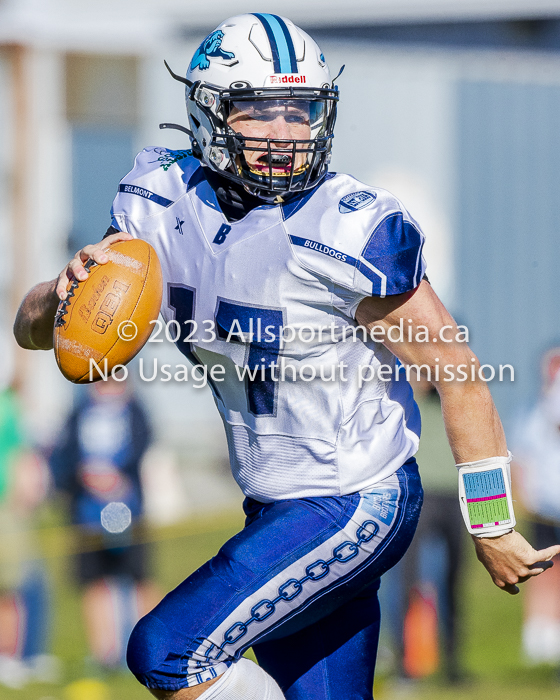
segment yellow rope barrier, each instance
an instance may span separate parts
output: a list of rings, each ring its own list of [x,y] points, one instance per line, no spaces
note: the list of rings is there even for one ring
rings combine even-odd
[[[223,511],[218,514],[192,517],[187,520],[164,526],[154,526],[142,521],[138,522],[120,534],[89,532],[83,527],[72,525],[55,526],[26,531],[0,532],[0,564],[25,558],[36,559],[47,559],[66,556],[113,547],[162,542],[185,537],[193,537],[242,527],[243,519],[239,509]],[[29,557],[23,552],[22,548],[29,550]]]

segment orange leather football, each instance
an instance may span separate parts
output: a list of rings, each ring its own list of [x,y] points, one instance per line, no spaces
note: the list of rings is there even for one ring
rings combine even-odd
[[[57,363],[64,377],[77,384],[89,383],[102,378],[91,361],[94,360],[104,373],[119,364],[125,365],[139,352],[148,339],[153,329],[151,321],[156,320],[160,310],[162,297],[162,276],[160,264],[154,249],[142,239],[116,242],[106,252],[109,262],[100,266],[90,259],[85,265],[89,276],[84,282],[73,281],[68,285],[68,298],[59,304],[54,326],[54,350]]]

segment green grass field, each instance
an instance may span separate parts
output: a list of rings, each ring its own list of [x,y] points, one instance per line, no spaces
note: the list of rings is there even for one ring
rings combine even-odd
[[[464,591],[464,609],[465,613],[463,651],[464,664],[469,676],[469,683],[456,688],[445,687],[437,675],[411,686],[397,686],[390,677],[377,677],[375,689],[375,700],[397,700],[401,698],[442,700],[560,700],[560,684],[553,669],[524,667],[520,652],[520,638],[522,595],[512,597],[496,589],[472,552],[465,570]],[[131,676],[125,673],[102,679],[104,684],[78,687],[71,685],[84,678],[84,657],[87,653],[82,629],[79,595],[71,580],[68,558],[59,554],[65,548],[60,544],[51,547],[47,560],[53,587],[53,653],[62,658],[64,671],[63,683],[56,685],[34,684],[17,691],[0,687],[0,700],[139,700],[151,697]],[[239,529],[243,519],[237,514],[228,513],[154,532],[154,571],[163,590],[169,590],[210,557],[224,541]]]

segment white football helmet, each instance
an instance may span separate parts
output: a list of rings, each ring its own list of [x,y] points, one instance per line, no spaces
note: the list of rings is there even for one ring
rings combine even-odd
[[[338,95],[322,52],[313,39],[287,19],[271,14],[254,13],[240,15],[225,21],[204,40],[193,56],[185,78],[177,75],[167,66],[173,77],[186,85],[186,102],[190,129],[181,128],[191,137],[194,154],[213,170],[225,177],[240,183],[250,192],[266,200],[274,199],[278,195],[310,189],[319,183],[326,174],[330,158]],[[241,109],[253,118],[268,120],[275,110],[305,112],[310,131],[308,139],[284,139],[243,136],[228,124],[228,118],[234,108],[237,114]],[[262,152],[256,165],[251,166],[244,154],[251,152]],[[165,124],[163,128],[177,125]]]

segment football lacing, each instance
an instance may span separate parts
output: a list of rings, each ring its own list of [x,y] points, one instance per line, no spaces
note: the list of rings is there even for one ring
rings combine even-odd
[[[75,296],[74,290],[78,287],[79,283],[78,279],[74,279],[71,284],[65,300],[61,300],[58,307],[54,322],[54,328],[66,325],[64,317],[68,312],[68,307],[70,304],[70,299]],[[92,268],[98,264],[94,260],[89,258],[84,265],[84,268],[88,274],[90,273]]]

